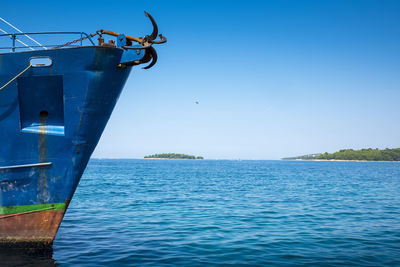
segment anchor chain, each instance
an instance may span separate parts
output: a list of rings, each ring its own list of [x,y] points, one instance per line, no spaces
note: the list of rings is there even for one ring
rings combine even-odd
[[[80,41],[87,40],[85,39],[91,38],[97,35],[101,35],[101,34],[98,30],[96,33],[88,35],[89,36],[85,36],[81,38],[71,41],[59,46],[55,47],[55,49],[70,45],[76,43]]]

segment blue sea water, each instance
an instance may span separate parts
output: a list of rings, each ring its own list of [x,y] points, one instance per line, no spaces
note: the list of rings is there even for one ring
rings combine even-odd
[[[87,167],[54,243],[54,263],[63,266],[204,266],[248,265],[253,266],[400,266],[400,163],[374,162],[330,162],[189,160],[104,160],[92,159]]]

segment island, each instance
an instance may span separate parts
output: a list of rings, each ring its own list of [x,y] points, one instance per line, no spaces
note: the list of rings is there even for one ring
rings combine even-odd
[[[200,160],[204,159],[203,157],[199,156],[188,155],[179,153],[161,153],[163,154],[158,154],[150,155],[143,157],[146,159],[189,159],[196,160],[194,159]]]
[[[333,160],[356,161],[400,161],[400,148],[395,148],[391,149],[387,148],[382,150],[378,149],[367,148],[367,149],[354,150],[352,149],[343,149],[337,152],[331,153],[326,153],[328,152],[323,153],[311,154],[300,156],[294,157],[282,158],[282,160]]]

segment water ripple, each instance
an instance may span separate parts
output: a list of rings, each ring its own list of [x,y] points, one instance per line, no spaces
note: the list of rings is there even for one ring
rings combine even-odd
[[[268,266],[338,266],[400,266],[400,163],[326,162],[248,161],[207,161],[113,160],[91,160],[63,222],[55,241],[53,258],[60,266],[147,266],[177,266],[224,266],[229,265]]]

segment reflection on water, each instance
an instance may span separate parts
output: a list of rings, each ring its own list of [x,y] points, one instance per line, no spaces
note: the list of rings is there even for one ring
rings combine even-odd
[[[53,249],[49,247],[44,248],[42,247],[40,248],[29,246],[12,247],[0,244],[0,266],[41,266],[46,267],[53,266],[57,266],[55,260],[52,258],[53,254]]]

